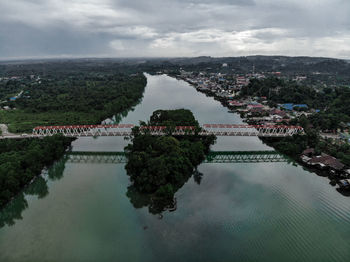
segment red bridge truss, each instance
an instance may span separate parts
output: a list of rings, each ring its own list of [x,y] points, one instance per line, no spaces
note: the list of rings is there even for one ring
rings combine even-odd
[[[295,134],[303,134],[303,128],[299,126],[271,125],[243,125],[221,124],[205,124],[201,126],[202,130],[197,134],[202,135],[231,136],[247,136],[270,137],[282,137],[291,136]],[[78,125],[56,126],[41,126],[34,128],[31,137],[38,137],[51,136],[57,134],[62,134],[69,137],[87,137],[91,136],[95,137],[100,136],[130,136],[134,125],[130,124],[121,124],[117,125]],[[173,135],[191,135],[195,134],[195,126],[178,126],[171,130],[164,126],[149,126],[145,127],[141,127],[140,132],[147,133],[158,136],[169,134],[169,132]]]

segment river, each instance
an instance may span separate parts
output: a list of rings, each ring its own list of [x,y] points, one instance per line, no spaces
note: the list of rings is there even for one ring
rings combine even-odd
[[[350,199],[340,194],[329,184],[329,180],[304,170],[301,166],[291,163],[207,163],[199,165],[199,171],[204,174],[199,185],[192,177],[176,194],[177,208],[174,212],[165,211],[162,217],[150,213],[148,207],[136,208],[126,194],[129,183],[123,164],[77,163],[64,163],[52,168],[15,199],[1,212],[0,245],[0,261],[212,261],[319,261],[350,261]],[[186,82],[177,80],[164,75],[158,76],[147,75],[148,82],[142,102],[126,115],[121,122],[137,124],[139,120],[147,120],[155,109],[186,108],[192,110],[199,123],[242,123],[239,116],[228,112],[219,102],[198,92]],[[73,151],[120,151],[128,143],[124,139],[113,137],[80,138],[73,142]],[[273,150],[254,137],[220,137],[212,149],[237,151],[248,150]]]

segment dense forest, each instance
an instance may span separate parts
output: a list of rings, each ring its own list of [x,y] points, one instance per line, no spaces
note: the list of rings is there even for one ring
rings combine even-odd
[[[62,157],[66,149],[70,144],[73,138],[68,138],[61,136],[55,136],[51,137],[47,137],[43,139],[32,139],[14,140],[12,139],[0,140],[0,206],[3,206],[13,197],[26,185],[35,177],[40,174],[44,167],[52,164],[56,160]]]
[[[197,133],[201,130],[191,111],[183,109],[177,110],[158,110],[153,113],[148,123],[142,123],[141,127],[150,126],[167,126],[170,134],[166,136],[153,136],[146,132],[142,132],[140,127],[134,127],[131,143],[125,149],[128,160],[126,167],[127,173],[130,177],[132,185],[128,190],[128,195],[134,204],[137,194],[148,194],[150,202],[143,205],[149,205],[150,210],[163,211],[159,207],[159,203],[168,204],[169,200],[172,201],[177,190],[196,172],[196,168],[204,159],[209,150],[210,146],[215,143],[215,136],[201,136],[197,135],[177,136],[172,135],[171,129],[180,124],[195,127]],[[153,202],[157,200],[158,206]]]
[[[0,115],[0,122],[8,124],[10,132],[30,132],[33,127],[40,125],[88,124],[97,124],[107,118],[129,109],[140,101],[146,84],[146,78],[141,74],[131,76],[119,73],[108,74],[94,73],[72,75],[68,74],[64,77],[53,76],[44,78],[39,81],[35,81],[19,86],[24,91],[23,95],[16,100],[8,103],[8,105],[16,110],[1,111]],[[19,91],[18,86],[14,81],[9,81],[0,85],[0,90],[11,90],[8,86],[12,86],[17,93]]]

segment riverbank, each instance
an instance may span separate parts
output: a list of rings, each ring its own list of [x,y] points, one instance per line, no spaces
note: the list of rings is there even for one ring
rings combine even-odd
[[[323,163],[317,163],[312,165],[312,168],[310,168],[311,164],[305,161],[302,152],[307,149],[308,141],[302,141],[298,144],[294,138],[291,142],[287,142],[288,138],[282,139],[284,142],[283,146],[279,145],[281,139],[275,140],[277,139],[260,138],[263,142],[272,147],[276,150],[286,155],[292,159],[305,168],[306,168],[320,176],[324,177],[326,176],[330,180],[330,184],[333,186],[340,183],[343,179],[349,179],[350,175],[348,169],[345,165],[340,170],[331,168],[333,167],[327,166],[325,167]],[[247,110],[243,111],[239,109],[242,105],[240,104],[232,104],[232,97],[218,95],[217,91],[206,88],[202,88],[186,78],[176,76],[175,78],[186,82],[195,88],[199,92],[206,94],[208,97],[212,97],[219,102],[232,113],[238,113],[242,116],[242,112],[247,112]],[[281,123],[286,124],[290,121],[289,116],[286,121],[280,114],[284,113],[283,117],[288,115],[281,110],[276,123],[276,118],[272,124],[273,125]],[[262,124],[256,120],[253,114],[253,118],[248,117],[243,119],[243,121],[249,124]],[[258,115],[261,115],[261,107],[252,109],[255,110]],[[341,188],[343,193],[346,194],[348,189],[350,193],[350,186],[347,188]],[[300,146],[304,145],[304,147],[297,149],[296,148],[300,143]],[[318,155],[313,155],[316,159],[322,155],[320,154]],[[305,140],[300,137],[299,141],[300,140]],[[262,123],[265,124],[270,124],[272,123]],[[252,101],[253,108],[254,105]],[[260,120],[264,118],[259,118]]]
[[[64,155],[65,151],[74,139],[61,136],[54,136],[41,139],[11,140],[0,140],[0,207],[3,207],[29,184],[32,182],[35,177],[39,176],[44,168],[49,166]]]

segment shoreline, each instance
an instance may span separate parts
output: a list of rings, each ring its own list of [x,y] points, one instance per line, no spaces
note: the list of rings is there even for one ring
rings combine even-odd
[[[74,140],[73,139],[70,143],[70,145],[66,146],[65,150],[63,155],[62,155],[57,159],[53,160],[49,165],[45,165],[41,170],[41,172],[33,176],[31,180],[27,183],[22,186],[18,192],[14,195],[4,204],[0,206],[0,212],[4,210],[18,195],[22,193],[35,182],[35,180],[39,178],[40,177],[44,178],[45,172],[46,171],[48,171],[51,167],[55,165],[55,163],[59,161],[64,157],[66,152],[71,148],[71,144]]]
[[[297,157],[283,153],[275,147],[270,142],[263,138],[259,137],[259,140],[263,143],[271,147],[278,152],[286,156],[305,169],[311,173],[315,173],[318,176],[322,177],[326,177],[330,180],[329,184],[333,187],[336,186],[338,182],[344,178],[338,173],[332,174],[329,170],[325,170],[318,168],[314,166],[311,166],[304,162],[300,159],[300,155]],[[204,94],[209,97],[213,97],[213,98],[221,103],[221,105],[229,110],[228,112],[236,114],[241,118],[242,122],[247,123],[248,118],[242,118],[240,113],[236,111],[236,109],[230,107],[226,99],[223,98],[216,95],[215,92],[205,91],[200,89],[195,85],[189,81],[185,79],[178,76],[174,76],[168,75],[171,77],[175,78],[175,79],[184,81],[194,88],[195,88],[197,92],[200,92]],[[340,193],[345,196],[350,196],[350,189],[345,189],[337,186],[336,190]]]

